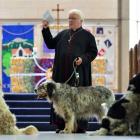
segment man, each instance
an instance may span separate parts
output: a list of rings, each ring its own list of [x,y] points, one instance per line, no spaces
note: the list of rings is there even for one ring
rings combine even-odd
[[[49,25],[47,21],[43,21],[43,28],[42,32],[44,40],[46,44],[49,49],[55,49],[55,55],[54,62],[52,79],[56,82],[64,83],[67,81],[68,84],[72,86],[91,86],[92,84],[91,71],[91,63],[96,57],[98,52],[94,36],[89,32],[86,30],[82,28],[83,19],[83,15],[80,10],[74,9],[69,12],[69,18],[68,16],[69,24],[69,29],[64,30],[60,32],[53,38],[49,29],[48,25]],[[86,131],[87,127],[87,121],[83,120],[78,120],[78,128],[76,132],[79,133],[83,133]],[[55,117],[55,122],[58,126],[58,129],[63,129],[64,127],[64,122],[62,126],[62,119],[61,122],[59,117]],[[76,71],[76,72],[80,76],[76,77],[76,74],[72,74],[74,70],[75,67]],[[54,119],[53,117],[53,121],[54,123]]]

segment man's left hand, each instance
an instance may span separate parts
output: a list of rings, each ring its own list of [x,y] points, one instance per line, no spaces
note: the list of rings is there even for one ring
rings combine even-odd
[[[80,65],[82,62],[82,58],[80,57],[78,57],[76,61],[76,65]]]

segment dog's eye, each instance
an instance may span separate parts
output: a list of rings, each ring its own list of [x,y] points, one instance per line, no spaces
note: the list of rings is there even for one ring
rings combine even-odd
[[[135,86],[131,84],[130,84],[128,88],[129,91],[131,91],[135,90]]]
[[[45,92],[47,91],[43,88],[41,88],[40,91],[44,93]]]

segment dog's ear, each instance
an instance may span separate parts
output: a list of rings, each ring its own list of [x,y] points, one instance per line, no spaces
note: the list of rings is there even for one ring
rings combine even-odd
[[[51,98],[54,92],[55,92],[56,86],[54,83],[48,83],[47,86],[47,90],[49,98]]]
[[[140,73],[136,75],[129,81],[129,85],[127,90],[130,91],[132,91],[134,93],[139,93],[140,95],[140,85],[139,87],[140,83]]]

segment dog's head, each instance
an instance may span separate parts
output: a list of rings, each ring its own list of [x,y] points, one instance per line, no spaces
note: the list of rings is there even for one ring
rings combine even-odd
[[[35,92],[38,96],[38,98],[44,98],[51,99],[56,90],[56,83],[53,81],[48,81],[46,82],[45,82],[38,86],[36,90],[35,88]]]
[[[130,80],[129,85],[127,90],[130,91],[132,91],[134,93],[139,93],[140,95],[140,73],[136,75]]]

